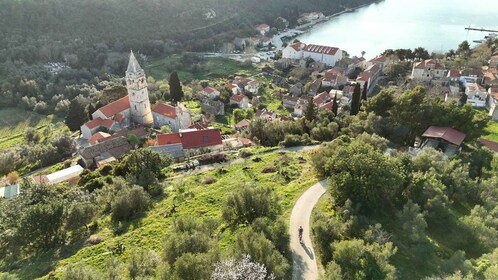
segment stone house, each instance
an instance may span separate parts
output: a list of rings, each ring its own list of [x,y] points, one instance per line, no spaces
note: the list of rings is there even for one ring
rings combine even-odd
[[[182,129],[189,127],[192,123],[190,113],[187,108],[186,108],[181,104],[175,107],[167,104],[160,103],[155,105],[152,111],[154,118],[154,126],[159,128],[165,125],[169,126],[172,131],[176,132]]]

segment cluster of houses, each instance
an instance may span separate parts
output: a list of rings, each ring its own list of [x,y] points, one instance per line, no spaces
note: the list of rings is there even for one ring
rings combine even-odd
[[[433,59],[424,60],[414,64],[412,71],[411,78],[415,81],[443,85],[446,101],[462,100],[462,93],[467,104],[477,108],[486,108],[493,120],[498,121],[498,112],[497,108],[498,102],[498,52],[490,58],[488,70],[484,72],[480,70],[466,69],[462,70],[454,69],[447,69],[445,65]]]

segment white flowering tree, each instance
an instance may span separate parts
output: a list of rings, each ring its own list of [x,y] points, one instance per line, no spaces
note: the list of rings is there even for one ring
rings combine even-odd
[[[250,255],[244,255],[238,260],[233,258],[222,261],[215,264],[215,269],[211,277],[212,280],[274,280],[275,278],[273,274],[268,274],[267,269],[264,265],[252,261]]]

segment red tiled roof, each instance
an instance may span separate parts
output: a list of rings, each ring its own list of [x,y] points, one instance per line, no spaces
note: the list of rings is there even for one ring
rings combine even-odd
[[[97,132],[88,139],[88,141],[90,145],[94,145],[98,143],[99,141],[100,140],[111,136],[110,134],[103,132]]]
[[[230,99],[238,103],[242,102],[242,101],[245,97],[245,95],[237,94],[233,94],[235,95],[232,95]]]
[[[247,119],[243,119],[234,126],[238,129],[246,127],[250,125],[251,121]]]
[[[328,92],[324,91],[313,98],[313,102],[317,105],[323,104],[324,103],[330,99],[330,94]]]
[[[176,144],[181,143],[184,149],[192,149],[213,146],[222,144],[221,134],[219,129],[207,129],[203,130],[190,131],[181,133],[175,133],[161,134],[157,136],[157,142],[159,146],[170,144]]]
[[[155,105],[152,111],[159,114],[170,118],[173,119],[177,117],[176,115],[176,111],[175,107],[172,106],[167,104],[159,103]]]
[[[113,120],[109,119],[104,119],[106,120],[102,120],[101,126],[105,127],[106,128],[110,128],[116,123]]]
[[[360,81],[364,81],[364,82],[368,81],[370,77],[367,75],[363,75],[356,78],[358,79],[355,80]]]
[[[428,59],[420,62],[416,64],[415,68],[419,69],[423,69],[427,67],[429,64],[433,64],[436,69],[444,69],[444,65],[441,64],[432,59]]]
[[[384,56],[379,56],[377,57],[376,57],[370,60],[370,62],[382,62],[382,63],[387,61],[387,58]]]
[[[116,114],[113,119],[116,121],[120,122],[125,119],[124,115],[119,113],[120,114]]]
[[[449,142],[458,146],[462,143],[466,136],[465,134],[459,131],[449,127],[430,126],[424,133],[421,137],[438,138],[443,139]]]
[[[130,108],[129,96],[126,96],[106,105],[98,109],[103,114],[107,117],[109,118],[125,110]]]
[[[89,121],[84,124],[84,126],[88,127],[89,129],[93,129],[100,126],[102,122],[103,119],[101,118],[95,118],[97,119],[91,120]]]
[[[211,87],[207,87],[203,89],[204,92],[208,94],[210,94],[217,91],[215,88]]]
[[[247,138],[240,137],[238,138],[241,143],[245,146],[253,146],[254,144],[251,140]]]
[[[306,46],[305,45],[304,51],[310,52],[319,53],[330,55],[335,55],[339,49],[338,48],[325,46],[311,44]]]
[[[304,48],[307,46],[303,43],[299,42],[296,42],[288,46],[291,47],[296,51],[300,51],[304,46]]]
[[[482,138],[480,138],[479,141],[490,150],[496,153],[498,153],[498,142],[496,142]]]
[[[448,77],[453,78],[461,77],[460,76],[460,71],[453,69],[448,72]]]
[[[190,129],[196,129],[200,130],[209,128],[208,127],[208,124],[197,122],[188,127]]]

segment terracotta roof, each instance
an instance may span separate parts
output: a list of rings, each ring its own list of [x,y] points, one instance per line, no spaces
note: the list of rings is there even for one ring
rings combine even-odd
[[[458,146],[462,143],[466,136],[465,134],[459,131],[449,127],[430,126],[424,133],[422,137],[434,138],[438,138],[443,139],[449,142]]]
[[[120,130],[112,135],[108,137],[102,139],[98,142],[100,143],[117,138],[122,136],[127,138],[129,134],[130,135],[131,134],[135,135],[140,138],[143,138],[148,135],[148,132],[142,127],[141,127],[131,130],[126,129]]]
[[[355,80],[359,81],[363,81],[365,82],[369,80],[370,76],[366,75],[364,75],[357,77],[357,79]]]
[[[204,92],[208,94],[210,94],[214,92],[218,92],[217,91],[215,88],[211,87],[207,87],[203,89],[203,93]]]
[[[449,71],[447,76],[451,78],[455,78],[460,77],[460,71],[453,69]]]
[[[172,144],[181,144],[182,142],[179,133],[168,133],[166,134],[161,134],[157,135],[157,144],[160,146]]]
[[[252,140],[251,142],[251,140],[247,138],[239,137],[238,140],[245,146],[253,146],[254,144]]]
[[[383,56],[378,56],[370,60],[370,62],[382,62],[382,63],[387,61],[387,57]]]
[[[101,126],[102,126],[106,128],[110,128],[116,123],[113,120],[109,119],[104,119],[103,121],[102,119]]]
[[[167,104],[161,103],[159,103],[155,105],[152,111],[161,115],[174,119],[177,117],[175,107],[172,106]]]
[[[221,134],[219,129],[207,129],[203,130],[190,131],[181,133],[175,133],[161,134],[157,136],[157,142],[159,146],[170,144],[176,144],[181,143],[184,149],[193,149],[212,146],[221,145],[222,141]]]
[[[100,140],[111,136],[110,134],[103,132],[97,132],[88,139],[88,141],[90,145],[94,145],[98,143],[99,141]]]
[[[245,95],[237,94],[233,94],[235,95],[232,95],[230,99],[238,103],[242,102],[242,101],[245,97]]]
[[[479,141],[490,150],[496,153],[498,153],[498,142],[496,142],[482,138],[480,138]]]
[[[103,119],[101,118],[95,118],[97,119],[91,120],[89,121],[84,124],[84,126],[88,127],[89,129],[93,129],[100,126],[102,122]]]
[[[188,127],[188,128],[192,129],[193,128],[200,130],[202,129],[206,129],[208,128],[208,124],[197,122],[195,123]]]
[[[305,46],[304,51],[310,52],[319,53],[330,55],[335,55],[339,49],[338,48],[325,46],[311,44]]]
[[[326,91],[324,91],[313,98],[313,102],[317,105],[323,104],[324,103],[330,99],[330,96],[328,92]]]
[[[328,102],[322,105],[321,108],[323,108],[327,109],[332,110],[333,104],[333,102],[331,101],[329,102]]]
[[[118,114],[116,114],[113,119],[116,121],[120,122],[125,119],[124,115],[120,113]]]
[[[243,119],[234,126],[238,129],[244,128],[250,125],[251,121],[247,119]]]
[[[486,92],[485,88],[480,85],[476,83],[467,83],[466,86],[467,89],[471,91],[475,91]]]
[[[106,105],[98,109],[98,111],[102,112],[103,115],[109,118],[125,110],[130,108],[129,96],[126,96]]]
[[[301,42],[296,42],[288,46],[294,49],[295,51],[299,51],[306,47],[306,44],[305,44]]]
[[[435,69],[444,69],[444,65],[432,59],[428,59],[420,62],[415,65],[415,68],[419,69],[423,69],[427,67],[429,65],[434,65]]]
[[[257,26],[256,25],[256,29],[260,30],[260,31],[270,28],[270,26],[266,24],[261,24]]]

